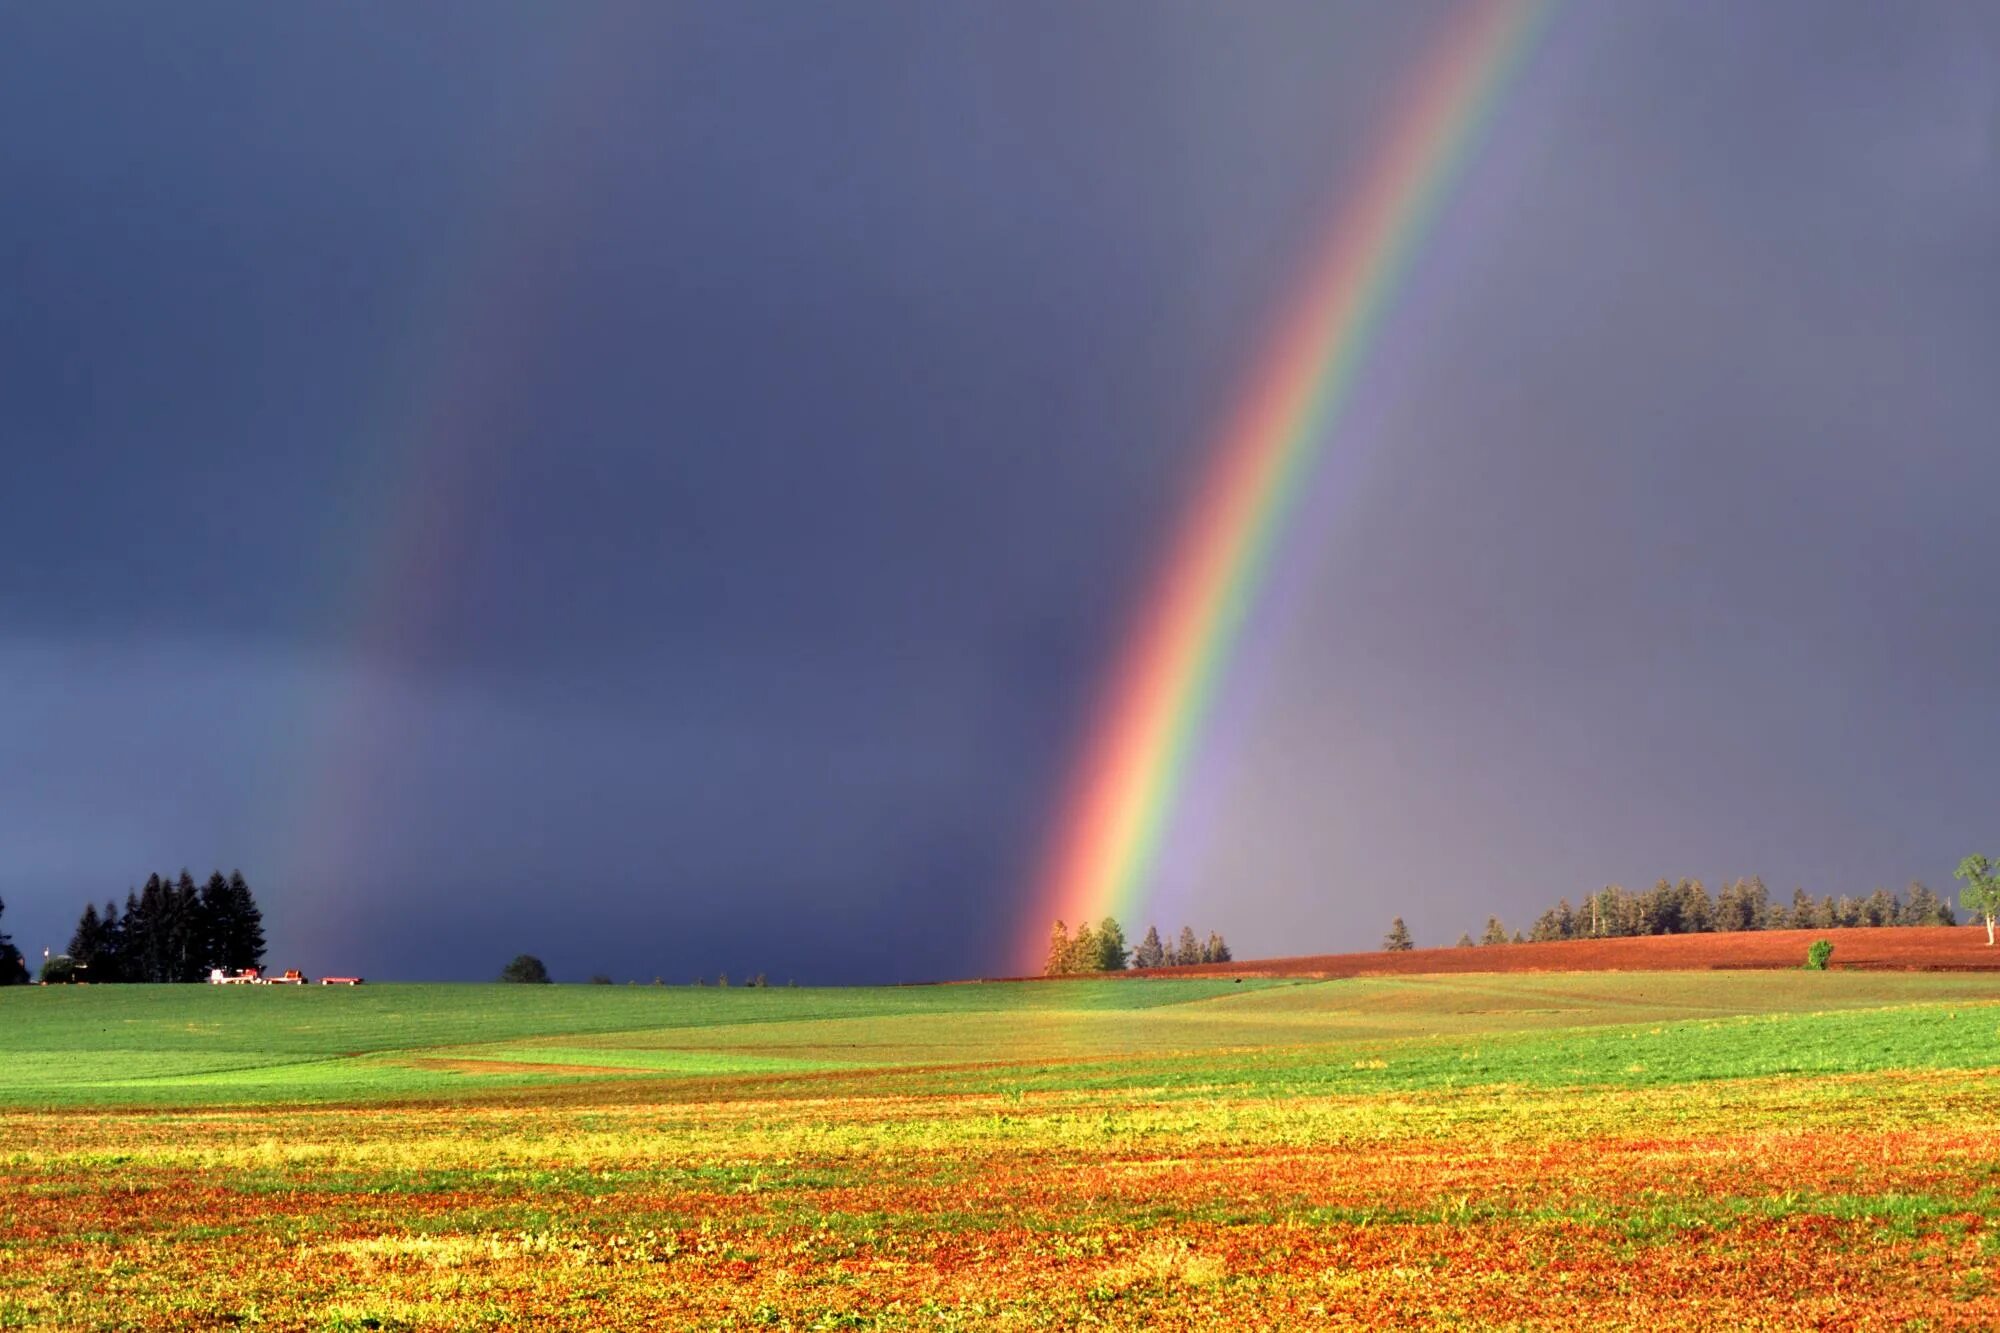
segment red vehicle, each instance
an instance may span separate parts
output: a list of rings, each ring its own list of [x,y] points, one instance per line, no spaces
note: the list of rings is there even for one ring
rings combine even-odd
[[[303,985],[308,984],[308,980],[299,969],[289,969],[280,976],[268,979],[267,984],[280,985]]]

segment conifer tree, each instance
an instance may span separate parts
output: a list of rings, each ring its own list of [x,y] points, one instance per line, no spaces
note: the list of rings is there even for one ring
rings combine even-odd
[[[1043,975],[1048,976],[1062,975],[1069,970],[1071,942],[1065,923],[1057,918],[1052,927]]]
[[[1142,969],[1157,968],[1164,965],[1166,955],[1156,927],[1149,926],[1148,931],[1133,955],[1133,966]]]
[[[1200,944],[1191,927],[1184,925],[1179,933],[1174,960],[1175,965],[1188,966],[1198,964],[1201,960]]]
[[[1205,961],[1217,963],[1226,963],[1233,960],[1232,954],[1222,935],[1217,932],[1211,932],[1204,947]]]
[[[166,951],[167,980],[184,983],[200,980],[205,930],[202,918],[199,891],[190,872],[185,867],[166,894],[169,906]]]
[[[227,948],[229,959],[228,965],[239,969],[262,968],[265,960],[266,942],[261,922],[261,912],[241,871],[233,870],[228,881],[232,913],[231,932]]]
[[[1498,918],[1490,915],[1479,943],[1486,946],[1504,944],[1508,942],[1507,932]]]
[[[26,984],[29,979],[25,960],[4,931],[0,931],[0,985]],[[0,900],[0,916],[4,916],[5,904]]]
[[[1468,933],[1462,933],[1456,942],[1456,947],[1475,947],[1474,941]]]
[[[1121,925],[1113,918],[1107,915],[1097,926],[1097,970],[1105,972],[1124,971],[1128,965],[1130,952]]]
[[[1412,950],[1414,946],[1413,940],[1403,919],[1399,916],[1392,919],[1391,927],[1385,936],[1382,945],[1383,950],[1395,952]]]
[[[228,960],[231,942],[235,934],[235,902],[227,881],[218,870],[212,873],[201,889],[200,902],[202,925],[202,968],[230,970]]]
[[[149,983],[165,980],[165,917],[164,888],[159,874],[150,874],[140,890],[135,910],[127,912],[127,930],[132,942],[133,980]]]
[[[1073,973],[1092,973],[1102,970],[1102,958],[1097,934],[1089,921],[1080,924],[1071,942],[1066,971]]]
[[[93,982],[118,982],[126,979],[123,969],[123,928],[115,901],[107,899],[99,918],[99,945],[97,955],[91,967]]]
[[[103,925],[95,904],[88,904],[73,933],[66,950],[74,968],[82,971],[86,980],[97,980],[97,966],[102,950]]]

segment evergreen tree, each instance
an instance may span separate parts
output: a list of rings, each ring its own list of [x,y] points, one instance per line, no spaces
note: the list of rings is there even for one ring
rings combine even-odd
[[[1456,942],[1456,947],[1466,948],[1471,947],[1475,947],[1475,943],[1469,933],[1462,933]]]
[[[1133,966],[1140,969],[1157,968],[1165,965],[1166,955],[1156,927],[1149,926],[1148,931],[1133,956]]]
[[[1688,933],[1711,932],[1714,928],[1714,904],[1702,881],[1698,879],[1682,879],[1677,887],[1679,896],[1679,915],[1683,932]]]
[[[99,919],[99,944],[97,956],[92,965],[92,980],[96,982],[119,982],[127,979],[123,967],[123,928],[115,901],[107,899]]]
[[[200,914],[202,923],[201,966],[204,970],[219,969],[229,970],[227,960],[229,943],[235,932],[234,900],[227,881],[219,871],[214,871],[202,887],[200,893]]]
[[[266,942],[262,926],[261,912],[241,871],[235,869],[228,878],[229,911],[228,924],[229,934],[221,945],[222,961],[218,965],[237,970],[264,967]]]
[[[1062,975],[1069,970],[1071,942],[1065,923],[1057,918],[1052,927],[1043,973],[1046,976]]]
[[[1503,925],[1496,916],[1489,916],[1479,944],[1486,946],[1504,944],[1508,942],[1508,935]]]
[[[1201,952],[1199,942],[1191,927],[1184,925],[1179,934],[1174,959],[1175,965],[1188,966],[1198,964],[1201,960]]]
[[[131,945],[132,980],[153,984],[165,979],[165,915],[164,888],[159,874],[150,874],[139,892],[136,907],[127,913],[127,930]]]
[[[1114,918],[1107,916],[1099,924],[1097,931],[1097,970],[1105,972],[1124,971],[1128,965],[1130,952],[1121,926]]]
[[[205,934],[198,889],[190,872],[184,868],[168,893],[169,913],[166,953],[168,980],[182,983],[200,980]]]
[[[1824,924],[1820,919],[1818,905],[1810,894],[1801,887],[1797,887],[1793,895],[1789,923],[1795,929],[1814,929]]]
[[[1414,947],[1413,939],[1402,917],[1398,916],[1392,919],[1391,927],[1385,936],[1382,945],[1384,951],[1411,951]]]
[[[1072,973],[1094,973],[1101,970],[1102,960],[1098,938],[1095,930],[1087,921],[1080,924],[1071,942],[1066,971]]]
[[[88,904],[73,933],[67,949],[67,955],[71,960],[73,969],[81,971],[86,980],[97,980],[97,965],[102,949],[103,926],[95,905]]]
[[[1715,912],[1717,931],[1734,932],[1761,929],[1766,924],[1768,905],[1767,891],[1760,877],[1732,881],[1717,897]]]
[[[1908,901],[1903,905],[1901,924],[1913,926],[1950,926],[1958,924],[1955,912],[1950,903],[1941,898],[1922,883],[1913,881],[1908,890]]]
[[[1216,963],[1227,963],[1233,961],[1233,955],[1220,932],[1211,932],[1205,946],[1205,951],[1208,956],[1207,960]]]
[[[1888,926],[1896,923],[1898,903],[1889,890],[1878,888],[1863,903],[1863,918],[1866,925],[1873,926]]]
[[[1565,940],[1574,938],[1577,933],[1577,917],[1567,897],[1560,898],[1555,916],[1555,923],[1557,938]]]
[[[25,960],[8,935],[0,930],[0,986],[26,984],[29,978]],[[4,916],[5,904],[0,900],[0,916]]]

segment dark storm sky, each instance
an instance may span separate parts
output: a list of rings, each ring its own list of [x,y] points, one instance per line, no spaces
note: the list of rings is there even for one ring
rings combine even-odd
[[[162,869],[242,866],[263,900],[278,967],[477,979],[526,948],[564,978],[732,972],[831,981],[957,976],[1005,968],[1029,876],[1109,654],[1271,326],[1449,7],[1435,4],[158,5],[43,2],[0,12],[0,924],[33,956],[63,942],[78,910]],[[2000,848],[2000,30],[1990,4],[1770,2],[1562,7],[1426,250],[1285,555],[1227,738],[1200,784],[1204,855],[1176,868],[1198,926],[1223,928],[1241,955],[1373,946],[1395,912],[1427,943],[1609,883],[1760,872],[1781,892],[1945,883],[1959,855]]]

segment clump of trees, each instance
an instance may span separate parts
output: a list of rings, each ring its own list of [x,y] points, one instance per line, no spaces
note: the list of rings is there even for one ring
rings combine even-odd
[[[5,931],[0,931],[0,985],[25,984],[29,979],[25,961]],[[4,916],[5,904],[0,900],[0,916]]]
[[[115,982],[176,983],[202,981],[213,968],[235,971],[262,967],[266,948],[261,912],[240,870],[225,877],[217,870],[200,887],[185,868],[175,879],[152,873],[142,888],[128,892],[122,912],[115,901],[87,905],[68,944],[66,968],[53,971],[50,976],[94,983]]]
[[[1958,924],[1953,907],[1922,883],[1912,883],[1903,895],[1881,888],[1864,898],[1827,895],[1816,898],[1800,887],[1787,902],[1774,901],[1760,876],[1733,880],[1712,896],[1699,879],[1660,880],[1649,890],[1633,892],[1615,884],[1585,898],[1579,907],[1564,898],[1537,918],[1525,938],[1539,941],[1775,929],[1812,929],[1867,926],[1929,926]],[[1481,944],[1509,942],[1497,918],[1489,918]]]
[[[516,956],[501,969],[498,980],[503,983],[516,984],[550,984],[552,979],[544,963],[538,957],[523,953]],[[610,984],[608,976],[603,984]]]
[[[1183,926],[1174,945],[1164,944],[1156,927],[1151,927],[1136,948],[1129,946],[1123,928],[1115,919],[1108,916],[1094,926],[1087,921],[1079,925],[1073,936],[1063,921],[1057,919],[1052,927],[1043,973],[1050,976],[1115,972],[1133,968],[1146,969],[1233,961],[1229,948],[1220,933],[1210,932],[1205,941],[1198,939],[1192,927]]]

